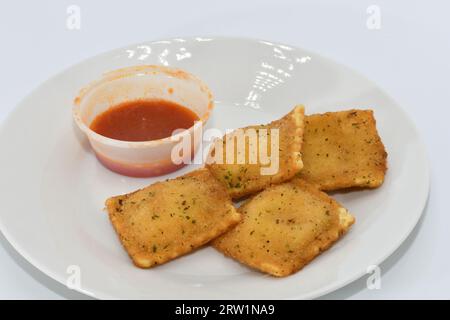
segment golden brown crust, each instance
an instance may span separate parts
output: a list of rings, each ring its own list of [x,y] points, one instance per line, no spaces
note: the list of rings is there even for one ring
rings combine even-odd
[[[238,164],[235,157],[234,163],[226,164],[210,163],[206,166],[221,183],[226,186],[230,195],[234,199],[238,199],[261,190],[270,185],[280,183],[288,180],[295,176],[303,167],[301,155],[302,141],[304,126],[304,106],[296,106],[291,112],[280,119],[272,122],[268,125],[252,126],[241,129],[245,132],[249,129],[279,129],[279,170],[275,174],[265,175],[261,175],[261,168],[266,167],[259,162],[255,164],[250,164],[247,157],[244,164]],[[230,133],[217,143],[223,144],[223,150],[224,160],[226,157],[226,144],[232,139],[234,133]],[[246,149],[248,153],[248,142],[246,142]],[[214,146],[211,151],[214,152]]]
[[[289,182],[278,185],[272,186],[248,200],[237,210],[243,214],[243,220],[234,228],[212,242],[213,246],[224,254],[237,260],[251,267],[278,277],[287,276],[298,271],[322,252],[328,248],[346,232],[354,222],[354,218],[341,205],[314,186],[296,178]]]
[[[374,188],[380,186],[383,182],[387,167],[387,154],[376,128],[376,121],[371,110],[348,110],[337,112],[330,112],[306,116],[305,123],[304,141],[302,150],[304,167],[298,176],[306,181],[319,185],[322,190],[335,190],[355,187]]]
[[[110,219],[118,235],[121,242],[136,266],[144,268],[148,268],[161,264],[193,250],[203,245],[226,231],[241,220],[241,215],[235,210],[224,187],[212,177],[208,170],[200,169],[175,179],[157,183],[132,193],[107,199],[106,204]]]

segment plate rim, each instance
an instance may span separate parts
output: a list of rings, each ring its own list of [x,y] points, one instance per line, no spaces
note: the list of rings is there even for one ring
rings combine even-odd
[[[6,115],[0,124],[0,135],[4,133],[6,125],[21,107],[25,100],[36,92],[47,83],[52,81],[69,70],[82,63],[97,59],[112,52],[123,50],[130,47],[161,41],[172,41],[176,39],[181,39],[189,41],[193,41],[197,38],[210,38],[214,40],[241,41],[256,43],[261,42],[266,42],[278,45],[290,47],[296,50],[301,50],[344,68],[348,71],[365,80],[369,84],[380,91],[397,107],[399,112],[407,119],[417,137],[417,145],[421,150],[424,162],[424,175],[426,184],[420,199],[419,212],[410,224],[407,232],[404,233],[399,242],[391,246],[382,257],[373,260],[374,265],[379,265],[397,251],[414,230],[423,216],[429,200],[431,180],[430,173],[430,162],[426,146],[416,124],[406,111],[403,106],[396,101],[389,93],[362,73],[346,64],[300,46],[287,44],[282,42],[249,37],[214,35],[196,35],[192,36],[184,36],[160,38],[132,43],[104,51],[87,58],[80,60],[65,67],[60,71],[51,75],[43,81],[38,83],[35,87],[26,93]],[[44,274],[49,278],[59,283],[69,290],[73,290],[92,298],[113,300],[120,299],[98,289],[95,293],[79,288],[72,289],[67,286],[66,281],[57,274],[51,271],[41,263],[37,261],[25,250],[20,245],[8,231],[2,220],[0,214],[0,231],[14,250],[36,269]],[[287,298],[283,300],[315,299],[340,289],[360,279],[367,273],[363,271],[359,273],[305,294],[297,295]]]

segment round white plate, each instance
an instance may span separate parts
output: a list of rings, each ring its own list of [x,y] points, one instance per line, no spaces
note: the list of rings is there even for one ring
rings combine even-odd
[[[204,38],[197,37],[143,43],[112,51],[75,65],[47,81],[25,98],[5,122],[0,131],[0,196],[2,204],[0,212],[0,227],[5,236],[18,252],[39,269],[61,283],[80,284],[79,291],[98,298],[201,299],[259,299],[314,298],[341,287],[365,274],[369,266],[381,263],[404,241],[420,217],[428,196],[429,176],[425,152],[415,127],[402,109],[373,83],[349,69],[309,51],[266,41],[229,38]],[[209,85],[215,97],[216,107],[207,126],[223,129],[268,122],[285,114],[296,104],[305,104],[307,114],[353,108],[372,108],[375,112],[378,129],[388,152],[389,169],[384,185],[376,190],[334,194],[356,217],[356,223],[345,237],[299,272],[289,277],[278,279],[251,270],[207,247],[154,269],[142,270],[134,267],[118,240],[103,209],[105,199],[109,196],[129,192],[159,180],[177,176],[193,169],[193,164],[167,176],[142,179],[124,177],[108,171],[96,160],[87,143],[72,122],[71,112],[72,100],[80,88],[107,71],[134,64],[160,64],[179,67],[197,75]]]

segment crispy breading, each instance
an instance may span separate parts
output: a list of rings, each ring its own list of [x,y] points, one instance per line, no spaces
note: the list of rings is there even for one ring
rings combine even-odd
[[[299,172],[303,165],[301,157],[301,151],[304,121],[304,106],[296,106],[293,110],[282,118],[266,125],[252,126],[240,129],[226,135],[211,148],[210,154],[215,154],[217,146],[221,146],[223,157],[226,161],[227,153],[227,144],[234,143],[235,149],[234,158],[227,162],[220,163],[208,161],[207,167],[217,179],[223,183],[227,188],[230,195],[233,199],[237,199],[261,190],[270,185],[283,182],[292,178]],[[236,138],[238,133],[248,134],[251,130],[255,130],[259,133],[265,131],[260,129],[266,129],[269,135],[267,140],[259,140],[256,144],[256,149],[250,148],[251,144],[249,139],[245,139],[245,162],[238,162],[238,153]],[[278,171],[268,174],[261,171],[273,164],[262,163],[261,159],[258,155],[257,161],[252,163],[250,159],[251,150],[255,150],[260,151],[259,145],[267,146],[268,154],[273,155],[278,160]],[[271,143],[276,140],[274,135],[270,136],[271,129],[278,129],[278,136],[279,146],[278,150],[272,150]],[[273,151],[278,152],[278,158],[276,155]]]
[[[355,187],[361,187],[374,188],[380,186],[383,182],[387,167],[387,154],[376,128],[376,122],[372,110],[350,110],[344,111],[310,115],[305,117],[305,130],[303,139],[302,155],[304,166],[298,176],[309,182],[319,185],[321,190],[334,190]]]
[[[316,187],[297,178],[288,182],[270,187],[248,200],[237,210],[243,214],[243,220],[233,229],[216,239],[212,243],[214,247],[226,255],[235,259],[251,267],[278,277],[287,276],[298,271],[323,251],[327,249],[347,231],[354,222],[354,217],[338,203]]]
[[[200,169],[175,179],[156,183],[145,188],[132,193],[114,197],[107,199],[106,204],[110,219],[124,247],[136,266],[144,268],[149,268],[166,262],[179,256],[187,253],[215,238],[236,224],[241,220],[241,216],[235,209],[224,187],[205,169]]]

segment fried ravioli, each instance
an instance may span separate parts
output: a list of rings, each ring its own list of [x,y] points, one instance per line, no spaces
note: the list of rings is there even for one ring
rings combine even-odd
[[[316,187],[297,178],[295,178],[289,182],[270,187],[248,200],[237,210],[243,214],[243,220],[233,229],[212,242],[213,246],[227,256],[231,257],[246,265],[277,277],[287,276],[301,269],[323,251],[327,249],[345,233],[354,222],[353,216],[338,203]]]
[[[156,183],[145,188],[129,194],[109,198],[106,203],[110,219],[118,235],[121,242],[136,266],[143,268],[149,268],[166,262],[179,256],[187,253],[215,238],[236,224],[241,220],[241,216],[235,209],[224,187],[205,169],[200,169],[175,179]]]
[[[374,188],[379,186],[383,183],[387,165],[387,154],[376,128],[376,121],[371,110],[349,110],[344,111],[310,115],[305,117],[305,130],[303,138],[302,156],[304,167],[298,176],[307,181],[319,185],[321,190],[335,190],[355,187]]]
[[[226,135],[212,147],[210,155],[214,155],[218,149],[222,149],[218,153],[222,155],[222,162],[208,160],[207,167],[216,178],[227,188],[230,195],[234,200],[257,192],[272,184],[280,183],[290,179],[296,175],[302,167],[301,151],[304,122],[304,106],[296,106],[293,110],[282,118],[266,125],[252,126],[240,129]],[[244,136],[243,144],[245,152],[239,151],[237,147],[237,140],[238,133]],[[263,161],[260,155],[262,148],[266,148],[267,154],[270,154],[271,162]],[[253,144],[245,136],[249,136],[252,131],[258,135],[258,143]],[[227,155],[227,145],[234,146],[234,152],[228,162]],[[267,139],[263,140],[259,134],[267,132]],[[269,171],[276,161],[277,168],[273,172]],[[240,162],[237,158],[244,153]],[[254,162],[251,157],[257,153]],[[277,129],[274,135],[271,129]],[[276,140],[278,148],[273,145]]]

